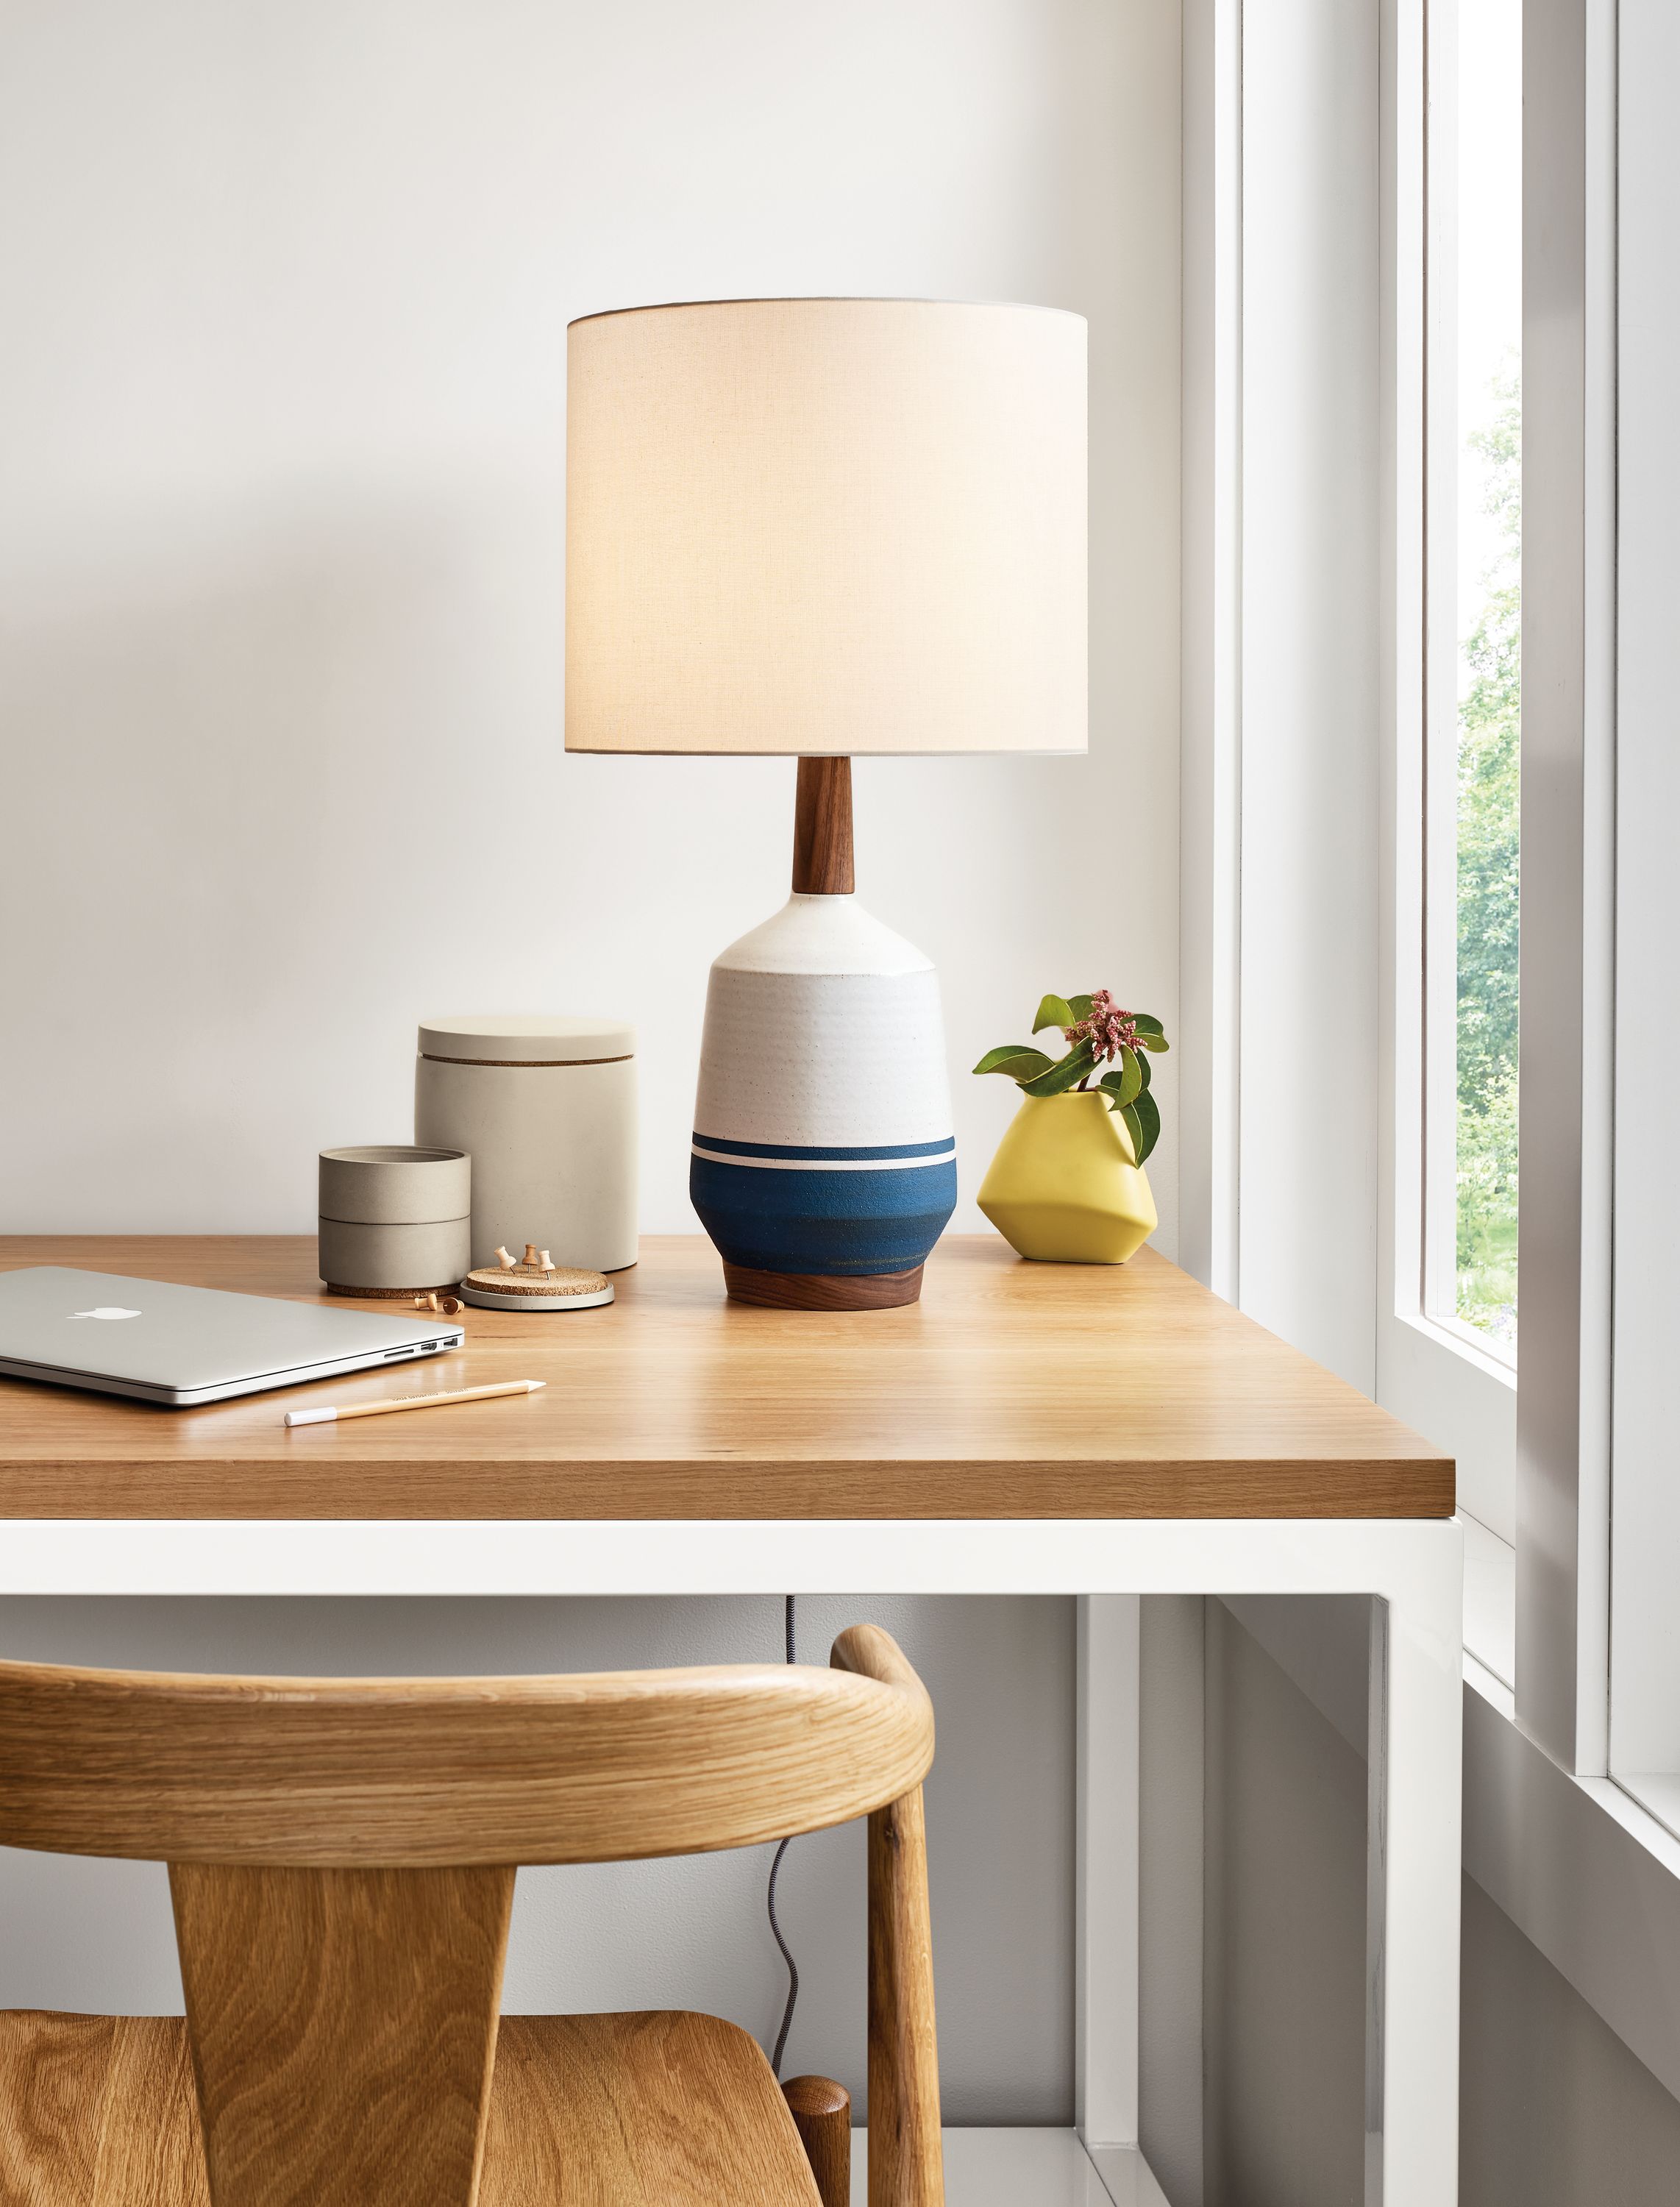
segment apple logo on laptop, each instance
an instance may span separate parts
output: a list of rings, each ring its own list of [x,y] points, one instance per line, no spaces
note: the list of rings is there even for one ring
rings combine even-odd
[[[140,1311],[122,1307],[101,1306],[69,1314],[73,1319],[89,1319],[111,1321],[135,1319],[142,1314]]]

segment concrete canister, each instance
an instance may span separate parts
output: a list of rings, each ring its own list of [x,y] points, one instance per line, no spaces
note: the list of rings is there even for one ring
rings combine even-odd
[[[471,1260],[475,1267],[493,1263],[499,1244],[518,1253],[527,1242],[550,1251],[556,1264],[609,1272],[634,1265],[637,1253],[636,1037],[628,1021],[574,1015],[506,1014],[439,1017],[420,1025],[416,1087],[416,1140],[466,1151],[472,1158]]]
[[[374,1145],[323,1151],[319,1157],[318,1265],[321,1278],[336,1292],[389,1297],[455,1285],[469,1267],[469,1159],[458,1145],[439,1146]]]

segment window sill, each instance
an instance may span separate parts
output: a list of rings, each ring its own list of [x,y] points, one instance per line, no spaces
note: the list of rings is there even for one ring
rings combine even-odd
[[[1680,1772],[1623,1773],[1615,1781],[1636,1805],[1662,1825],[1671,1836],[1680,1840]]]
[[[1444,1320],[1420,1313],[1402,1313],[1399,1322],[1463,1359],[1472,1367],[1502,1383],[1515,1393],[1517,1375],[1515,1358],[1492,1349],[1476,1331],[1457,1322]]]

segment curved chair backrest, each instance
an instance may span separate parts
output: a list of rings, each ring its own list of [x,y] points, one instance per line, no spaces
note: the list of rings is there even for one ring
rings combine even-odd
[[[882,2171],[894,2207],[939,2207],[938,2104],[920,1783],[933,1757],[933,1716],[926,1692],[890,1636],[865,1624],[835,1642],[830,1670],[753,1666],[540,1678],[313,1680],[140,1674],[0,1662],[0,1845],[168,1862],[212,2207],[471,2207],[477,2194],[515,1868],[739,1847],[870,1815],[871,2100],[883,2111]]]
[[[56,1851],[190,1863],[405,1868],[603,1861],[738,1847],[847,1821],[906,1794],[931,1762],[934,1721],[925,1690],[887,1635],[858,1626],[857,1669],[742,1666],[553,1677],[391,1679],[300,1679],[133,1673],[0,1662],[0,1844]]]

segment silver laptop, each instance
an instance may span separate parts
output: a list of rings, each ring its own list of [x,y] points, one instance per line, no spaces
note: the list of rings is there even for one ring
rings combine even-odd
[[[382,1365],[425,1360],[462,1345],[463,1328],[395,1308],[389,1316],[60,1267],[33,1267],[0,1273],[0,1375],[54,1382],[175,1408],[206,1403]]]

